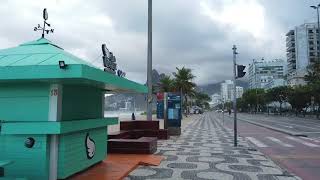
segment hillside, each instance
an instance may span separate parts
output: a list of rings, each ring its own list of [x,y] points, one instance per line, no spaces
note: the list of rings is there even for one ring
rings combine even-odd
[[[131,102],[132,106],[135,106],[136,109],[143,110],[146,108],[146,95],[142,94],[115,94],[105,98],[106,104],[105,110],[110,110],[118,110],[117,109],[125,107],[125,102]],[[200,86],[197,87],[197,90],[205,93],[209,95],[215,94],[216,93],[220,93],[220,89],[222,81],[221,82]],[[159,83],[160,79],[164,77],[164,73],[158,73],[157,69],[152,71],[153,77],[153,85],[157,85]],[[237,80],[237,85],[240,86],[244,87],[244,89],[248,89],[248,82],[241,80]]]

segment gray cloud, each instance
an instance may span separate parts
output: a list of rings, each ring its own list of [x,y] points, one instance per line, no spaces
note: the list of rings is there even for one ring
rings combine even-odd
[[[303,1],[297,0],[208,0],[193,1],[189,0],[153,0],[153,66],[161,72],[170,73],[174,71],[176,66],[180,67],[184,66],[192,69],[197,77],[195,81],[200,84],[212,83],[231,78],[232,74],[232,45],[237,43],[239,54],[239,63],[248,64],[254,58],[263,58],[267,59],[280,58],[285,59],[285,33],[296,25],[315,20],[315,12],[309,8],[309,5],[318,3],[314,0]],[[41,13],[43,8],[47,6],[49,13],[49,21],[55,29],[55,33],[46,37],[68,51],[93,63],[101,66],[100,45],[104,42],[115,53],[120,68],[126,71],[128,78],[142,83],[146,82],[147,22],[147,1],[137,0],[98,0],[94,1],[78,0],[65,1],[61,0],[42,1],[2,0],[0,7],[0,15],[2,24],[0,34],[0,48],[6,48],[41,37],[39,33],[33,32],[33,27],[42,21]],[[245,9],[238,14],[247,18],[230,17],[225,13],[232,4],[238,5],[237,10]],[[255,13],[262,13],[264,17],[245,16],[248,11]],[[259,29],[261,20],[263,27]],[[208,11],[204,8],[204,4]]]

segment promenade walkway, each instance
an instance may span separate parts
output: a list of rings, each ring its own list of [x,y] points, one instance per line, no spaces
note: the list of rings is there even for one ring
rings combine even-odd
[[[206,179],[229,180],[256,180],[287,180],[300,179],[287,173],[260,152],[251,148],[247,142],[243,138],[239,137],[239,147],[233,147],[233,132],[229,129],[223,128],[219,122],[209,113],[197,116],[194,116],[188,120],[183,122],[181,137],[171,137],[170,140],[162,140],[158,141],[158,150],[156,154],[164,156],[166,159],[161,162],[160,166],[141,166],[132,172],[125,180],[163,179],[197,179],[201,180]]]

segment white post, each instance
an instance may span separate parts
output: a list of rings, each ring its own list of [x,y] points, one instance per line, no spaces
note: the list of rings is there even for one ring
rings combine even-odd
[[[48,121],[60,121],[61,119],[61,111],[62,105],[61,107],[62,101],[62,86],[58,84],[52,84],[51,86],[50,84],[49,99],[49,104]],[[58,172],[58,155],[59,139],[58,135],[51,135],[49,136],[50,140],[50,147],[49,158],[50,156],[49,163],[49,180],[57,180]]]

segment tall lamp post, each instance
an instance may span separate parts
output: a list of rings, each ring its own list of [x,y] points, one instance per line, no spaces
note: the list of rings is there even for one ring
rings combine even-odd
[[[316,32],[317,42],[317,51],[318,49],[317,57],[319,63],[320,60],[320,50],[319,45],[320,41],[319,32],[320,34],[319,30],[320,32],[319,28],[320,30],[319,26],[320,28],[319,16],[319,12],[320,4],[319,4],[315,6],[309,6],[312,8],[316,10],[317,12],[317,28]]]
[[[257,93],[258,95],[257,91],[257,87],[258,89],[256,74],[257,74],[256,65],[255,59],[253,59],[254,74],[255,80],[255,88],[256,102],[256,108],[255,106],[256,109],[255,111],[257,114],[258,110],[258,97]]]
[[[237,69],[236,59],[237,53],[238,55],[236,45],[233,45],[233,49],[232,47],[233,53],[233,71],[234,77],[233,81],[234,79],[233,88],[233,102],[234,118],[234,145],[236,148],[238,143],[237,140],[237,115],[236,98],[237,100],[236,93],[236,82],[237,74],[236,67]]]
[[[147,106],[147,120],[152,120],[152,0],[148,0],[148,41],[147,60],[147,83],[148,89]]]

